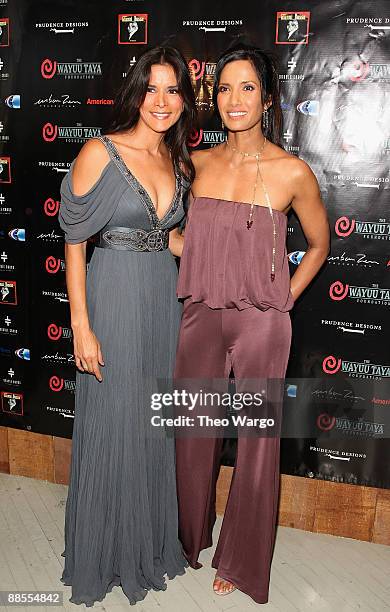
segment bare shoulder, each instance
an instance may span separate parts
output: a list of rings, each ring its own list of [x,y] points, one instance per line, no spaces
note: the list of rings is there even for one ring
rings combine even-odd
[[[199,150],[195,151],[191,156],[196,169],[197,173],[201,172],[202,170],[206,168],[210,170],[214,164],[218,164],[222,158],[224,147],[222,142],[222,144],[211,147],[207,149]]]
[[[194,151],[191,155],[191,158],[194,164],[196,171],[198,171],[202,169],[207,162],[207,161],[210,157],[210,149],[204,149],[202,150],[198,150]]]
[[[277,147],[280,152],[278,156],[284,167],[289,173],[289,178],[296,180],[308,180],[315,179],[315,176],[309,165],[302,159],[284,150]]]
[[[309,165],[305,161],[273,144],[270,153],[270,157],[279,163],[279,168],[281,177],[287,177],[288,181],[300,187],[308,184],[312,186],[318,185],[315,175]]]
[[[287,175],[290,182],[293,194],[293,206],[295,210],[306,211],[308,206],[314,211],[318,211],[318,207],[323,207],[319,184],[315,175],[308,163],[292,155],[293,159],[289,163],[289,171]]]
[[[95,138],[91,138],[83,146],[80,151],[76,159],[76,165],[84,165],[105,164],[109,160],[109,156],[105,146],[101,141]]]
[[[77,157],[73,169],[73,174],[72,178],[73,184],[73,191],[75,195],[82,195],[88,191],[96,182],[100,176],[103,170],[110,160],[108,153],[103,143],[97,139],[90,139],[84,144]]]

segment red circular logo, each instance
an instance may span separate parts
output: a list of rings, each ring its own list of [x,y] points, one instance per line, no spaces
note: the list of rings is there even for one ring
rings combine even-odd
[[[58,131],[58,127],[48,122],[44,125],[42,129],[42,133],[43,139],[47,142],[53,142],[57,137]]]
[[[343,216],[336,220],[335,227],[335,232],[337,236],[343,237],[347,237],[354,231],[355,225],[355,221],[353,218],[352,220],[345,216]]]
[[[337,358],[331,355],[326,357],[325,357],[323,361],[323,371],[329,374],[335,374],[340,369],[341,365],[341,359],[335,359]]]
[[[188,144],[191,147],[195,147],[199,145],[202,139],[203,135],[203,131],[201,128],[198,132],[198,130],[192,130]]]
[[[333,428],[336,422],[336,418],[326,413],[323,413],[318,416],[316,421],[318,428],[324,431],[328,431]]]
[[[57,68],[57,62],[49,59],[45,59],[41,64],[41,74],[43,78],[47,79],[51,79],[55,75]]]
[[[337,301],[343,300],[348,294],[349,289],[349,285],[345,284],[340,281],[336,281],[330,286],[329,290],[329,294],[332,300]]]
[[[191,59],[188,64],[190,71],[194,74],[195,80],[198,80],[203,76],[205,68],[205,62],[200,62],[200,61],[196,59]]]
[[[50,340],[57,341],[62,335],[62,326],[58,326],[54,323],[50,323],[47,329],[47,333]]]
[[[49,256],[46,260],[45,264],[47,272],[52,274],[57,273],[60,267],[61,261],[60,259],[57,259],[53,256]]]
[[[63,379],[58,377],[59,376],[52,376],[49,380],[49,386],[52,391],[57,392],[61,391],[62,390],[64,385],[64,381]]]
[[[60,202],[51,198],[47,198],[44,203],[44,213],[48,216],[55,216],[58,212],[60,204]]]
[[[369,72],[370,67],[368,62],[364,62],[359,60],[351,63],[347,66],[349,74],[351,81],[356,82],[360,82],[364,80],[367,76]]]

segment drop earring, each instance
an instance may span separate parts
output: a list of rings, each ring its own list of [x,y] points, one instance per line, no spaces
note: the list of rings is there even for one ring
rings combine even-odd
[[[269,118],[268,111],[269,110],[265,109],[262,114],[262,125],[264,133],[265,133],[268,131],[269,125]]]
[[[221,129],[224,130],[225,128],[225,126],[222,119],[221,122]]]

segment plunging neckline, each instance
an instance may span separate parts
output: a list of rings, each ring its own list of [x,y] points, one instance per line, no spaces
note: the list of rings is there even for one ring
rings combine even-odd
[[[112,153],[116,164],[124,177],[138,194],[147,211],[150,221],[154,227],[158,226],[165,222],[169,216],[175,212],[177,202],[181,184],[175,163],[173,161],[173,166],[175,178],[175,188],[172,200],[165,213],[161,218],[158,216],[156,207],[148,192],[142,184],[132,172],[125,162],[114,143],[109,137],[104,135],[100,137],[103,141],[105,141]]]

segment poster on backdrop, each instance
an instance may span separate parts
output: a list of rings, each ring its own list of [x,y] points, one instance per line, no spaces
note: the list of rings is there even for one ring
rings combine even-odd
[[[188,62],[200,117],[200,129],[191,135],[190,149],[211,147],[225,141],[225,132],[214,116],[212,99],[213,79],[217,56],[236,40],[255,43],[278,56],[284,121],[283,148],[307,161],[318,178],[331,225],[331,251],[321,273],[297,301],[292,312],[293,338],[285,388],[284,410],[287,423],[308,421],[320,407],[324,416],[310,436],[286,436],[282,443],[281,468],[285,474],[390,488],[390,474],[386,454],[388,429],[374,409],[389,406],[389,325],[390,285],[386,275],[389,265],[390,218],[388,211],[390,143],[390,9],[386,1],[328,4],[318,1],[296,3],[286,2],[198,2],[196,7],[177,2],[155,4],[146,0],[78,3],[58,0],[32,4],[24,0],[0,1],[0,382],[1,398],[0,425],[67,438],[71,438],[74,416],[75,370],[65,277],[64,238],[58,224],[59,185],[84,142],[96,136],[107,123],[117,87],[145,49],[164,42],[179,48]],[[288,217],[288,255],[291,274],[297,269],[308,246],[297,218],[292,212]],[[235,440],[225,442],[224,464],[234,465]],[[325,427],[335,433],[324,443]]]

